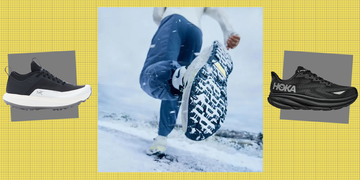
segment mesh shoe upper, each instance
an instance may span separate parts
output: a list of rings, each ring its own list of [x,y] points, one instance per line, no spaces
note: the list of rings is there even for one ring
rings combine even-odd
[[[42,68],[32,60],[31,67],[31,72],[24,74],[20,74],[14,71],[10,74],[8,79],[6,92],[9,93],[23,95],[29,95],[36,89],[44,89],[57,91],[61,92],[73,90],[78,89],[85,86],[78,86],[67,83],[56,77],[46,70]]]
[[[351,96],[357,94],[356,88],[352,87],[338,85],[323,79],[310,71],[300,66],[299,65],[294,75],[290,79],[286,80],[281,80],[274,71],[272,73],[271,93],[293,93],[305,95],[318,98],[333,99],[343,98]]]

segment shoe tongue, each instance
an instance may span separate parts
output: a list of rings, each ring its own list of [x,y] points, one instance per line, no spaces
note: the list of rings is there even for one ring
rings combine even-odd
[[[31,64],[31,70],[32,72],[36,71],[40,71],[42,69],[41,66],[40,66],[34,61],[32,61]]]
[[[304,72],[302,71],[307,71],[307,69],[303,68],[305,67],[299,66],[298,67],[295,73]]]

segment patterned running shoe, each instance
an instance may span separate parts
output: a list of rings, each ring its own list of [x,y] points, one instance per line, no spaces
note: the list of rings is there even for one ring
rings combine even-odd
[[[196,141],[201,141],[213,135],[221,126],[225,119],[227,111],[227,80],[233,68],[233,63],[230,56],[227,52],[224,46],[221,45],[218,41],[214,41],[212,45],[199,54],[188,67],[184,75],[184,88],[182,96],[181,114],[183,127],[186,136],[190,139]]]

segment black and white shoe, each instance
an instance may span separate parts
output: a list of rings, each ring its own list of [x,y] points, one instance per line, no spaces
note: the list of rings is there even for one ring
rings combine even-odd
[[[31,72],[24,74],[20,74],[14,71],[9,74],[7,85],[6,92],[3,97],[4,102],[11,106],[19,109],[28,110],[49,109],[58,110],[65,109],[72,106],[77,105],[87,100],[90,96],[92,91],[90,85],[81,86],[73,85],[66,82],[56,77],[33,61],[31,63]]]
[[[221,126],[225,119],[227,111],[227,80],[233,68],[233,63],[230,56],[227,52],[224,46],[221,45],[217,40],[212,45],[200,53],[188,67],[184,75],[184,80],[185,88],[183,89],[181,111],[181,116],[183,128],[185,132],[185,136],[194,141],[200,141],[206,139],[214,134]]]
[[[186,71],[186,67],[184,66],[182,66],[176,70],[175,71],[172,77],[171,82],[172,82],[172,86],[176,89],[180,91],[182,91],[183,87],[184,87],[183,78]]]
[[[294,75],[290,79],[286,80],[281,80],[275,72],[271,73],[272,77],[271,88],[270,86],[271,91],[267,101],[274,106],[281,109],[292,109],[299,110],[297,109],[308,110],[330,110],[339,109],[350,105],[356,100],[358,95],[357,90],[355,87],[344,86],[338,85],[323,79],[310,71],[300,66],[299,65]]]

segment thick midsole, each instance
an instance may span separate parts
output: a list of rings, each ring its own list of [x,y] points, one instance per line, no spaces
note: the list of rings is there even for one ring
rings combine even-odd
[[[305,106],[329,107],[343,106],[344,105],[351,104],[357,98],[357,94],[345,98],[335,99],[326,99],[313,97],[299,94],[287,93],[270,93],[269,97],[271,100],[279,102],[293,106],[298,106],[299,104]]]
[[[194,78],[198,73],[203,66],[206,65],[207,61],[207,59],[202,59],[204,58],[200,57],[194,60],[193,64],[197,64],[197,66],[193,67],[190,65],[188,68],[187,72],[189,77],[187,78],[189,79],[187,83],[188,83],[184,91],[183,92],[182,102],[187,102],[187,100],[189,100],[191,89],[194,79]],[[181,108],[181,115],[183,131],[186,132],[188,123],[188,103],[182,103]]]
[[[4,101],[15,105],[27,107],[60,107],[74,104],[78,102],[85,101],[91,94],[91,88],[83,93],[76,96],[70,97],[63,97],[59,98],[55,97],[49,98],[51,97],[44,97],[34,96],[22,95],[7,93],[4,94],[3,99]]]

